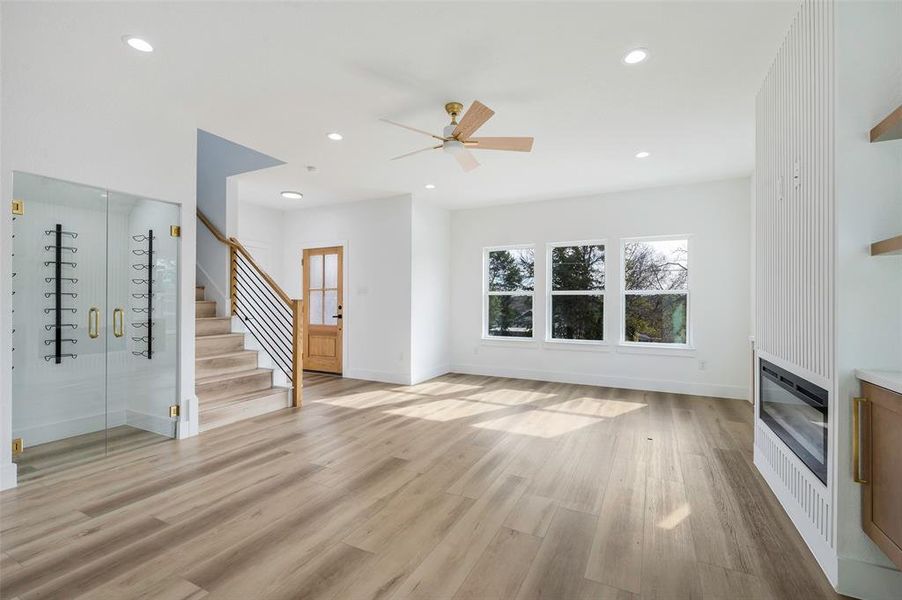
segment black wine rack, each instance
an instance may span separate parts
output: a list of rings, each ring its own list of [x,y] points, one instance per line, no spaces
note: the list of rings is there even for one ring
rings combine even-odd
[[[56,224],[54,229],[44,230],[45,235],[52,236],[54,243],[43,246],[45,251],[52,251],[54,259],[44,261],[44,267],[54,267],[54,276],[45,278],[45,282],[53,285],[53,290],[44,293],[44,299],[53,299],[53,306],[44,308],[44,315],[53,315],[53,323],[43,325],[46,331],[54,331],[53,338],[44,340],[44,345],[53,347],[53,353],[44,355],[44,361],[61,364],[63,358],[77,359],[77,353],[63,353],[63,344],[77,344],[76,337],[64,337],[64,330],[74,331],[78,326],[73,323],[64,323],[64,316],[74,316],[77,312],[77,308],[63,306],[64,298],[74,299],[78,296],[73,287],[78,283],[78,279],[72,276],[77,265],[74,259],[78,249],[72,245],[64,245],[64,239],[66,244],[72,244],[79,235],[75,232],[63,230],[62,224]]]
[[[130,324],[137,330],[131,339],[138,344],[145,344],[145,350],[132,351],[132,355],[153,359],[153,299],[154,293],[153,286],[154,246],[153,248],[154,236],[152,228],[145,234],[132,235],[132,240],[140,244],[146,243],[146,247],[133,249],[132,254],[142,257],[146,257],[147,262],[132,264],[132,268],[142,275],[131,280],[138,290],[131,294],[132,298],[146,306],[132,306],[131,310],[135,315]],[[141,335],[142,329],[146,329],[146,335]]]

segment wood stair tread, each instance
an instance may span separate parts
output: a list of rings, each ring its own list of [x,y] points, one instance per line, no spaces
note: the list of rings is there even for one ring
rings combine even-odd
[[[198,336],[196,337],[211,338],[223,338],[221,339],[232,338],[237,336],[243,338],[245,334],[238,332],[231,332],[227,333],[221,333]]]
[[[219,354],[207,355],[199,357],[196,357],[196,361],[203,361],[210,360],[233,357],[244,356],[251,354],[257,354],[257,350],[239,350],[241,351],[228,352]],[[211,337],[209,336],[202,336],[205,337]]]
[[[244,370],[220,374],[195,379],[195,387],[211,383],[216,383],[226,381],[232,379],[239,379],[245,377],[267,373],[271,373],[273,369],[263,368],[256,368],[254,369]]]
[[[273,386],[272,387],[252,392],[248,392],[235,395],[202,402],[203,410],[210,410],[227,407],[236,404],[257,400],[279,394],[291,392],[289,387]]]

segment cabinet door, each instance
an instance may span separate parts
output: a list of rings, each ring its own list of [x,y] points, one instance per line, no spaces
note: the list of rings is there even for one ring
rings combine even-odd
[[[863,435],[866,454],[870,463],[866,478],[868,483],[863,486],[863,529],[898,567],[902,570],[902,396],[886,389],[862,382],[863,395],[869,400],[870,412]]]

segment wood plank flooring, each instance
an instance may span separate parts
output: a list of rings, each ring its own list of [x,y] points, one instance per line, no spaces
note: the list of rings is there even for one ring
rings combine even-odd
[[[197,599],[366,599],[370,598],[513,599],[602,599],[701,598],[808,599],[837,597],[751,462],[752,407],[743,401],[451,374],[416,386],[385,385],[312,374],[305,376],[305,404],[213,430],[192,439],[118,447],[114,454],[88,462],[64,459],[57,467],[46,452],[19,488],[0,493],[0,598]]]

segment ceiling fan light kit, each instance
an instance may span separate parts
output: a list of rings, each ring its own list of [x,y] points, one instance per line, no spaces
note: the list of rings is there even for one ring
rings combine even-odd
[[[534,141],[533,137],[492,137],[478,138],[472,137],[478,129],[494,115],[494,111],[478,101],[474,101],[458,122],[458,117],[463,109],[463,104],[459,102],[447,102],[444,109],[451,118],[450,124],[445,127],[441,136],[386,119],[381,119],[387,123],[426,135],[440,141],[440,144],[404,154],[393,158],[395,160],[423,152],[440,149],[454,157],[462,169],[467,173],[480,165],[469,150],[492,150],[530,152]]]

